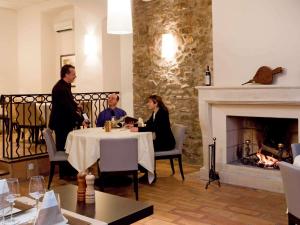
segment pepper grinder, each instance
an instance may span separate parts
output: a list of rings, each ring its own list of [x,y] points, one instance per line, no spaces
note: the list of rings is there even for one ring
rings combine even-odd
[[[85,178],[86,176],[86,172],[79,172],[77,176],[78,189],[77,192],[77,201],[80,202],[84,202],[85,200],[86,184]]]
[[[85,180],[86,178],[86,188],[85,197],[85,201],[87,204],[91,204],[95,203],[95,193],[94,186],[95,176],[93,174],[89,173],[90,174],[86,175]]]

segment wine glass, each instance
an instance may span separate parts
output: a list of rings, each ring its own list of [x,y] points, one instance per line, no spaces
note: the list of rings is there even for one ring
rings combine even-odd
[[[55,193],[55,198],[56,198],[59,209],[61,212],[61,204],[60,197],[59,193]]]
[[[0,224],[5,224],[5,210],[9,205],[9,204],[6,200],[7,195],[9,194],[8,191],[8,187],[6,179],[1,179],[0,182],[0,188],[1,186],[0,194],[1,192],[0,197],[0,208],[2,215],[1,223]]]
[[[39,199],[44,196],[45,190],[45,186],[44,177],[42,176],[34,176],[30,178],[29,189],[29,195],[36,200],[36,205],[35,203],[36,211],[37,213],[38,211],[38,207]]]
[[[6,200],[10,205],[11,210],[10,213],[10,220],[4,224],[16,224],[16,223],[13,218],[13,208],[15,199],[20,196],[19,185],[19,183],[18,178],[8,178],[7,181],[8,189],[9,189],[7,197],[6,195]]]

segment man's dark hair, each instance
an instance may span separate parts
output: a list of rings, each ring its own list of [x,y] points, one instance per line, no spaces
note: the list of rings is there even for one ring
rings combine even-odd
[[[75,69],[75,67],[74,66],[70,64],[68,64],[64,65],[61,69],[60,76],[61,74],[61,78],[62,80],[65,76],[65,75],[69,73],[71,71],[68,69],[72,68]]]

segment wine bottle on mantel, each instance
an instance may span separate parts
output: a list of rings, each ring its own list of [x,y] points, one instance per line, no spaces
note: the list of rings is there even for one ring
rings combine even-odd
[[[211,86],[211,74],[209,66],[208,65],[205,73],[205,86]]]

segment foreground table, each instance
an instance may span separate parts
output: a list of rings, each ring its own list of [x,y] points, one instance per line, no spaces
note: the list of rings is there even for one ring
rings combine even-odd
[[[133,223],[137,221],[153,214],[153,205],[148,204],[125,198],[101,192],[97,191],[95,193],[95,204],[88,204],[77,202],[77,186],[69,184],[70,185],[66,185],[53,188],[55,192],[60,194],[61,208],[95,219],[105,222],[109,225],[124,225]]]

